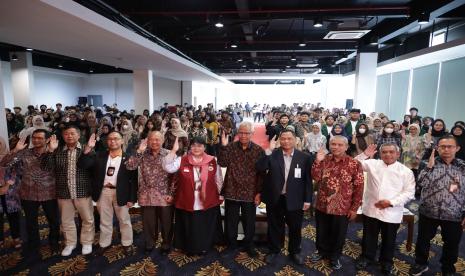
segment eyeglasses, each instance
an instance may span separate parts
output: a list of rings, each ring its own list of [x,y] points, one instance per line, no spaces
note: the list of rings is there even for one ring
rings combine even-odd
[[[438,147],[438,148],[443,149],[453,149],[457,147],[454,145],[441,145],[439,146]]]

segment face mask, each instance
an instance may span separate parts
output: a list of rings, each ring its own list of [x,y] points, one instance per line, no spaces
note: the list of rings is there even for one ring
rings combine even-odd
[[[127,125],[123,125],[122,128],[123,130],[127,130],[129,126]]]
[[[393,133],[394,129],[392,128],[385,128],[385,132],[389,134]]]
[[[366,129],[359,129],[359,133],[362,134],[364,134],[366,131]]]

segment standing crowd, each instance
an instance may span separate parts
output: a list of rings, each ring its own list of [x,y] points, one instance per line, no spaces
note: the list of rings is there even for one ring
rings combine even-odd
[[[327,259],[335,271],[342,268],[340,260],[349,223],[361,218],[363,222],[362,254],[355,265],[361,270],[379,261],[382,274],[393,275],[393,260],[397,232],[403,217],[404,206],[409,201],[419,197],[419,216],[415,260],[410,271],[411,275],[420,275],[427,271],[430,244],[439,226],[444,243],[441,264],[443,275],[453,275],[465,219],[465,123],[459,120],[449,131],[441,118],[421,117],[415,107],[398,122],[381,113],[362,114],[361,110],[327,109],[308,104],[275,107],[235,103],[217,112],[210,103],[207,107],[171,106],[166,103],[159,110],[136,115],[134,110],[120,112],[116,105],[102,107],[74,106],[63,108],[59,103],[53,108],[45,106],[7,109],[8,142],[3,138],[0,147],[0,195],[0,243],[4,247],[3,220],[6,213],[15,249],[25,247],[28,252],[37,250],[40,244],[38,218],[40,205],[50,226],[49,241],[51,248],[65,256],[71,255],[80,241],[83,255],[92,253],[96,228],[100,231],[97,254],[103,254],[112,243],[113,218],[116,214],[121,235],[121,243],[126,253],[133,250],[133,233],[129,208],[140,208],[145,242],[145,252],[150,253],[154,248],[160,231],[162,239],[160,253],[167,255],[172,249],[196,255],[205,254],[215,244],[226,243],[229,250],[243,250],[251,257],[257,256],[253,240],[255,232],[256,207],[262,202],[266,204],[268,251],[266,262],[273,263],[284,245],[287,225],[289,256],[294,263],[301,265],[306,254],[301,251],[301,230],[305,211],[314,210],[316,226],[316,251],[309,255],[312,262]],[[270,146],[264,149],[252,141],[255,125],[242,119],[251,116],[256,121],[264,120]],[[20,235],[21,209],[26,217],[27,244],[23,245]],[[245,237],[238,242],[238,226],[241,220]],[[76,210],[81,222],[79,239],[75,219]],[[64,249],[59,247],[60,229],[63,235]],[[379,257],[376,261],[379,233],[381,237]],[[224,202],[224,229],[221,209]]]

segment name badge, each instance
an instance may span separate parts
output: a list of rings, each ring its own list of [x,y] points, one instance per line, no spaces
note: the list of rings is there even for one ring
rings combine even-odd
[[[186,173],[190,172],[189,168],[185,168],[184,167],[183,172],[187,172]]]
[[[298,164],[294,171],[294,178],[301,178],[301,168],[299,168]]]

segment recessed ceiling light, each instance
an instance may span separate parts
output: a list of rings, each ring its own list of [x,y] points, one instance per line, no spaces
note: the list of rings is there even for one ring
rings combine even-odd
[[[316,28],[319,28],[323,26],[323,23],[321,19],[315,19],[314,21],[314,25],[312,25]]]
[[[229,46],[232,48],[236,48],[239,46],[235,43],[233,43]]]
[[[244,60],[241,58],[240,58],[236,61],[241,62]]]
[[[290,68],[291,66],[290,65],[286,65],[286,68]]]
[[[91,69],[90,68],[89,73],[93,73],[93,70]]]
[[[246,68],[248,66],[244,64],[244,65],[241,66],[244,68]]]
[[[422,25],[427,24],[429,23],[430,15],[429,13],[422,11],[424,12],[421,12],[418,18],[418,24]]]
[[[61,68],[64,66],[62,64],[58,64],[58,67]]]
[[[31,48],[26,48],[27,51],[33,51],[33,49]]]
[[[282,69],[281,73],[282,72],[283,73],[287,72],[286,69]]]
[[[224,24],[221,22],[217,22],[216,24],[215,22],[215,27],[220,28],[224,27]]]
[[[85,59],[83,58],[79,59],[82,61],[85,61]]]
[[[11,57],[12,62],[13,61],[17,61],[18,59],[17,55],[15,54],[14,53]]]
[[[305,41],[303,39],[299,41],[299,46],[301,47],[305,47],[306,45]]]
[[[296,61],[296,56],[294,55],[293,54],[290,60],[292,61]]]

